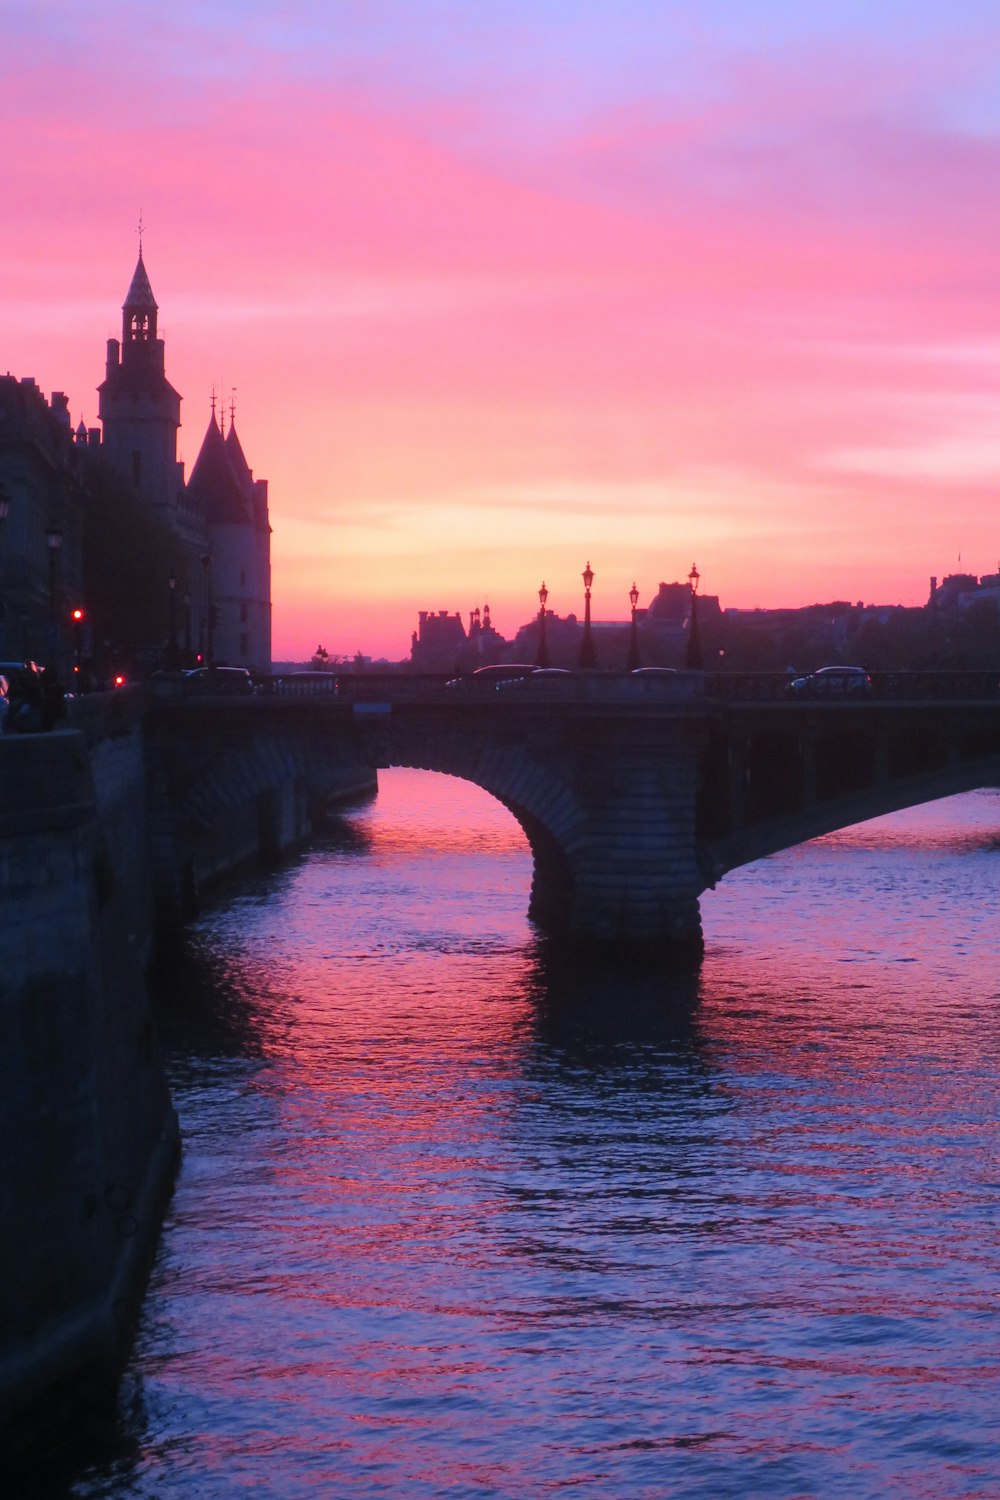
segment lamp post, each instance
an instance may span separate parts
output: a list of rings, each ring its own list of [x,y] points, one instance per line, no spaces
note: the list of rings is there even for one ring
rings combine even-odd
[[[588,560],[582,576],[585,592],[585,609],[583,635],[579,656],[579,665],[581,669],[593,669],[596,665],[596,653],[592,637],[591,622],[591,591],[594,575]]]
[[[0,540],[2,540],[3,525],[8,518],[10,510],[10,498],[4,486],[0,483]],[[5,645],[5,633],[6,605],[0,598],[0,645]]]
[[[192,655],[192,618],[191,611],[192,597],[190,591],[185,591],[183,595],[184,617],[184,666],[189,667],[193,666]]]
[[[57,558],[63,543],[63,531],[54,525],[50,525],[45,532],[49,563],[49,630],[48,651],[49,663],[54,669],[58,667],[59,636],[57,599]]]
[[[692,565],[688,578],[691,594],[689,631],[685,659],[685,665],[688,670],[703,670],[703,663],[698,626],[697,607],[697,593],[700,576],[695,565]]]
[[[169,633],[166,665],[169,670],[173,671],[177,669],[177,659],[178,651],[176,625],[176,592],[178,580],[172,573],[167,580],[169,595]]]
[[[548,667],[549,661],[546,638],[546,608],[548,593],[544,580],[538,592],[540,605],[539,614],[539,630],[538,647],[535,664],[539,667]]]
[[[630,672],[635,670],[640,665],[637,630],[637,620],[636,616],[639,592],[634,581],[629,593],[631,611],[630,634],[626,670]]]
[[[207,665],[211,668],[214,664],[214,628],[215,624],[212,588],[212,558],[210,554],[203,554],[201,560],[205,578],[206,618],[206,647]]]

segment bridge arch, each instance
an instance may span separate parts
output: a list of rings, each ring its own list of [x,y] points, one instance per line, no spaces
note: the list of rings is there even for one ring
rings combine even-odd
[[[794,810],[733,827],[725,837],[708,841],[707,864],[713,883],[729,871],[810,840],[888,814],[918,807],[950,796],[1000,786],[1000,753],[963,761],[959,759],[923,773],[896,778],[884,773],[849,794],[824,799],[802,796]]]
[[[544,927],[563,927],[573,909],[575,874],[567,850],[585,836],[585,813],[564,780],[554,770],[527,757],[520,749],[493,744],[427,743],[420,738],[393,737],[383,744],[378,765],[442,773],[474,784],[496,800],[513,816],[526,837],[533,861],[529,916]]]

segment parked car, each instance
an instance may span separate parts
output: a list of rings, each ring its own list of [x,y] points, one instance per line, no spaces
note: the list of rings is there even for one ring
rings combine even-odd
[[[679,675],[678,669],[668,667],[656,666],[649,666],[645,667],[639,667],[632,669],[630,676],[661,676],[675,677]]]
[[[804,676],[793,678],[787,686],[788,696],[821,698],[866,696],[871,692],[871,677],[864,668],[853,666],[829,666]]]
[[[186,690],[209,695],[252,695],[255,691],[255,686],[249,671],[244,668],[219,666],[194,668],[185,673]]]
[[[4,697],[6,706],[3,715],[4,732],[27,731],[37,730],[43,727],[43,682],[41,670],[33,660],[0,661],[0,675],[6,683]]]
[[[34,681],[40,681],[41,672],[37,663],[31,660],[9,660],[0,662],[0,674],[6,678],[9,686],[15,689],[20,685]]]

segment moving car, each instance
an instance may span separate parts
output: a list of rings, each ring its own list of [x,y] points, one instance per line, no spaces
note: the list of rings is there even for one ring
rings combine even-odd
[[[185,672],[185,682],[186,690],[209,695],[252,695],[256,690],[250,673],[246,668],[220,666],[195,668]]]
[[[536,668],[530,672],[516,677],[503,679],[497,683],[497,691],[505,693],[540,693],[566,679],[570,678],[574,675],[568,668]]]
[[[804,676],[793,678],[789,683],[786,690],[789,696],[819,698],[866,696],[871,692],[871,677],[864,668],[853,666],[829,666]]]
[[[276,679],[274,683],[274,692],[279,695],[288,695],[337,694],[339,690],[337,674],[318,670],[302,670],[289,673]]]
[[[523,663],[498,663],[476,669],[469,675],[452,679],[445,684],[446,690],[453,692],[472,692],[477,695],[497,689],[501,683],[531,676],[539,670],[535,665]]]

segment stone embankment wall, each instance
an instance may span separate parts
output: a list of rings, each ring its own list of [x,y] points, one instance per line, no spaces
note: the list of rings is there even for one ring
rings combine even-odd
[[[179,1154],[178,1133],[155,1036],[145,978],[151,931],[142,730],[136,706],[124,700],[96,704],[79,727],[0,739],[0,925],[3,959],[0,968],[0,1118],[5,1142],[0,1177],[0,1420],[6,1445],[31,1433],[30,1418],[49,1412],[56,1397],[106,1388],[120,1368]]]
[[[196,915],[203,891],[241,865],[256,859],[270,859],[307,838],[326,809],[377,791],[377,772],[361,760],[351,735],[332,728],[328,716],[308,701],[267,703],[257,699],[218,699],[154,702],[148,707],[145,724],[149,797],[151,862],[158,919],[164,932]]]
[[[52,1403],[61,1393],[71,1399],[112,1385],[125,1353],[178,1159],[179,1135],[154,1030],[147,982],[156,936],[196,908],[199,890],[248,860],[279,853],[307,834],[321,805],[375,790],[376,779],[350,746],[302,713],[249,717],[223,702],[184,704],[159,713],[132,690],[75,701],[64,727],[50,733],[0,737],[0,1125],[4,1143],[0,1172],[0,1444],[23,1442],[37,1416],[50,1434]]]

